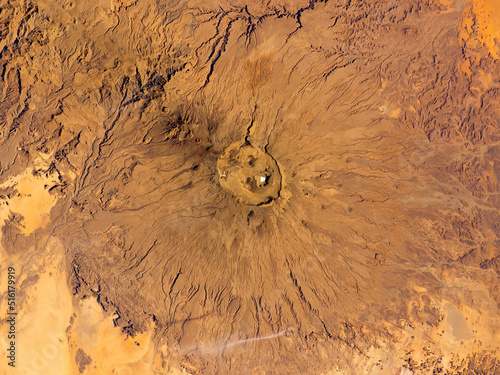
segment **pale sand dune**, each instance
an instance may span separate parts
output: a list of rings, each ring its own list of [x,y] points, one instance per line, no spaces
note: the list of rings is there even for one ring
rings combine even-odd
[[[10,191],[11,198],[3,202],[0,206],[0,223],[9,220],[9,215],[22,215],[19,219],[18,226],[21,231],[24,235],[28,235],[40,228],[44,228],[50,219],[50,210],[55,204],[57,200],[55,196],[49,193],[47,186],[53,186],[57,181],[57,177],[49,174],[34,175],[34,168],[29,168],[21,174],[12,177],[7,181],[0,185],[0,189],[5,189]]]

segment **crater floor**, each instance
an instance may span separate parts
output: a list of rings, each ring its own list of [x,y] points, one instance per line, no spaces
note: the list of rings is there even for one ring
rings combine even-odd
[[[278,198],[281,186],[281,175],[277,163],[270,155],[246,142],[236,142],[228,147],[217,161],[220,185],[231,192],[236,198],[249,205],[261,205],[271,203],[274,199]]]

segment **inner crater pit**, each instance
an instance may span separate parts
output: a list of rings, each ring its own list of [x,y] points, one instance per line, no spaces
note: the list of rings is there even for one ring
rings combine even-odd
[[[231,144],[220,157],[217,162],[220,183],[222,187],[230,191],[237,199],[250,205],[261,205],[271,203],[274,199],[278,198],[281,186],[281,175],[276,161],[266,152],[244,141]]]

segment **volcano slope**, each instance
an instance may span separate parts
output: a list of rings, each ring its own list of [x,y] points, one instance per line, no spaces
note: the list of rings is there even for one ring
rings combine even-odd
[[[500,241],[499,32],[493,21],[500,12],[494,1],[414,0],[333,1],[271,0],[87,1],[2,1],[0,31],[1,69],[0,140],[2,268],[16,266],[19,293],[19,364],[32,373],[51,373],[252,374],[500,374]],[[44,355],[36,368],[32,359],[48,344],[57,348],[55,356]]]

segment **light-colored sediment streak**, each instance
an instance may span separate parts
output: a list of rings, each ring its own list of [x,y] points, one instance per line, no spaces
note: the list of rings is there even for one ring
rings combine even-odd
[[[209,343],[204,343],[187,347],[179,347],[179,351],[182,353],[194,352],[206,355],[219,355],[224,352],[229,350],[237,346],[259,341],[266,340],[274,339],[293,331],[293,329],[286,329],[274,334],[272,334],[259,337],[249,337],[249,338],[232,341],[233,340],[220,341]]]

